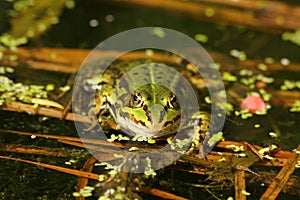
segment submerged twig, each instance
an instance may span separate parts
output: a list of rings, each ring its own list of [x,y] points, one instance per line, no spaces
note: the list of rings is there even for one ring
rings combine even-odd
[[[178,13],[184,14],[189,17],[201,21],[205,21],[219,23],[225,23],[236,26],[242,26],[262,31],[280,33],[285,30],[295,29],[300,28],[299,20],[300,18],[299,12],[300,8],[294,5],[293,6],[282,2],[270,1],[266,1],[262,2],[258,0],[230,1],[210,0],[198,2],[194,1],[186,2],[187,1],[167,0],[164,1],[156,0],[149,1],[145,0],[112,0],[111,2],[126,5],[134,5],[166,10]]]
[[[90,157],[85,163],[82,169],[82,171],[87,172],[91,172],[96,161],[97,161],[95,157]],[[77,191],[81,191],[79,190],[83,188],[86,186],[87,186],[88,182],[88,178],[84,177],[80,177],[77,185]],[[85,198],[81,197],[78,197],[77,200],[82,200]]]
[[[108,147],[117,147],[123,149],[127,145],[120,142],[108,142],[103,140],[89,139],[73,137],[56,135],[27,132],[11,130],[0,129],[0,133],[8,133],[28,136],[32,136],[50,139],[55,139],[61,142],[82,148],[87,147],[95,150],[96,151],[98,150],[104,152],[112,153],[115,151]],[[270,153],[277,158],[270,161],[264,160],[260,162],[255,162],[260,165],[271,166],[280,166],[284,165],[286,161],[292,154],[292,152],[285,151],[279,150],[275,150]],[[217,147],[227,150],[230,145],[240,146],[244,146],[245,151],[250,150],[249,147],[251,146],[253,149],[255,146],[256,151],[262,149],[262,147],[256,145],[245,145],[248,144],[244,142],[226,141],[221,141],[216,144]],[[207,156],[207,160],[213,160],[217,161],[223,157],[234,157],[234,153],[226,152],[219,152],[211,151]],[[190,156],[183,155],[183,158],[187,160],[188,162],[196,164],[204,165],[208,162],[200,158],[196,155]],[[147,148],[152,149],[156,149],[160,146],[148,146]],[[141,143],[140,147],[142,148],[143,146]],[[86,146],[88,145],[96,145],[94,146]]]
[[[284,187],[290,176],[294,171],[296,167],[297,162],[300,157],[296,152],[294,152],[283,167],[274,180],[270,185],[263,195],[261,196],[261,200],[271,200],[276,199],[279,194]],[[297,151],[300,151],[300,144],[297,148]]]
[[[91,139],[80,138],[74,137],[64,136],[45,134],[35,133],[19,131],[12,130],[0,129],[0,133],[8,133],[22,135],[28,136],[32,136],[50,139],[54,139],[62,141],[71,141],[81,143],[81,142],[86,143],[94,144],[111,147],[116,147],[123,148],[126,146],[118,142],[113,142],[113,143],[101,140]]]
[[[181,197],[170,193],[156,188],[144,187],[139,188],[140,191],[156,196],[167,199],[180,200],[187,200],[187,198]]]
[[[49,156],[66,157],[70,157],[63,151],[66,151],[60,148],[38,147],[37,147],[22,145],[10,144],[6,144],[4,145],[0,145],[0,150],[3,151],[17,153],[32,154]]]
[[[237,169],[234,175],[235,185],[235,199],[242,200],[246,200],[246,195],[244,193],[246,190],[245,173],[245,171],[241,169]]]
[[[42,167],[58,171],[73,175],[80,176],[78,177],[83,177],[91,179],[98,180],[99,176],[100,175],[92,173],[86,172],[85,172],[78,170],[71,169],[63,167],[53,165],[37,162],[31,161],[18,158],[16,158],[5,156],[0,156],[0,158],[17,161],[26,163],[31,164]]]

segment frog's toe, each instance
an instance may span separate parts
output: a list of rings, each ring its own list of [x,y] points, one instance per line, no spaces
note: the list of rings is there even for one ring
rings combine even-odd
[[[92,122],[88,128],[83,129],[84,132],[88,132],[94,129],[99,126],[99,123],[96,121],[92,121]]]

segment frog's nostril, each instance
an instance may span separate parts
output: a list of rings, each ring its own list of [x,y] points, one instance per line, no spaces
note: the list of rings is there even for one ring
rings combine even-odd
[[[152,124],[157,124],[162,122],[164,118],[165,114],[166,116],[166,111],[162,105],[160,104],[155,104],[150,107],[151,116],[151,120]]]
[[[164,108],[162,111],[161,109],[159,121],[158,121],[160,124],[163,120],[166,114],[166,110]]]

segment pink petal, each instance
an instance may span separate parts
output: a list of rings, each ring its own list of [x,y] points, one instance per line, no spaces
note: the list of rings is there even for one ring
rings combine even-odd
[[[249,96],[245,98],[242,103],[241,106],[242,109],[247,109],[252,113],[254,113],[258,111],[265,110],[266,108],[266,104],[262,98],[258,96]]]

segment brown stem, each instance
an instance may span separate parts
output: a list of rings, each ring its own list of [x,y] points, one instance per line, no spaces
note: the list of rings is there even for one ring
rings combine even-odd
[[[241,26],[253,29],[267,32],[278,33],[288,30],[294,30],[300,28],[300,7],[293,5],[293,6],[282,2],[270,1],[249,0],[237,1],[208,0],[202,1],[192,1],[164,0],[165,1],[155,0],[150,1],[144,0],[111,0],[105,2],[122,4],[126,6],[128,5],[141,6],[145,7],[165,10],[173,12],[177,14],[179,13],[197,20],[224,24],[224,23],[236,26]]]

